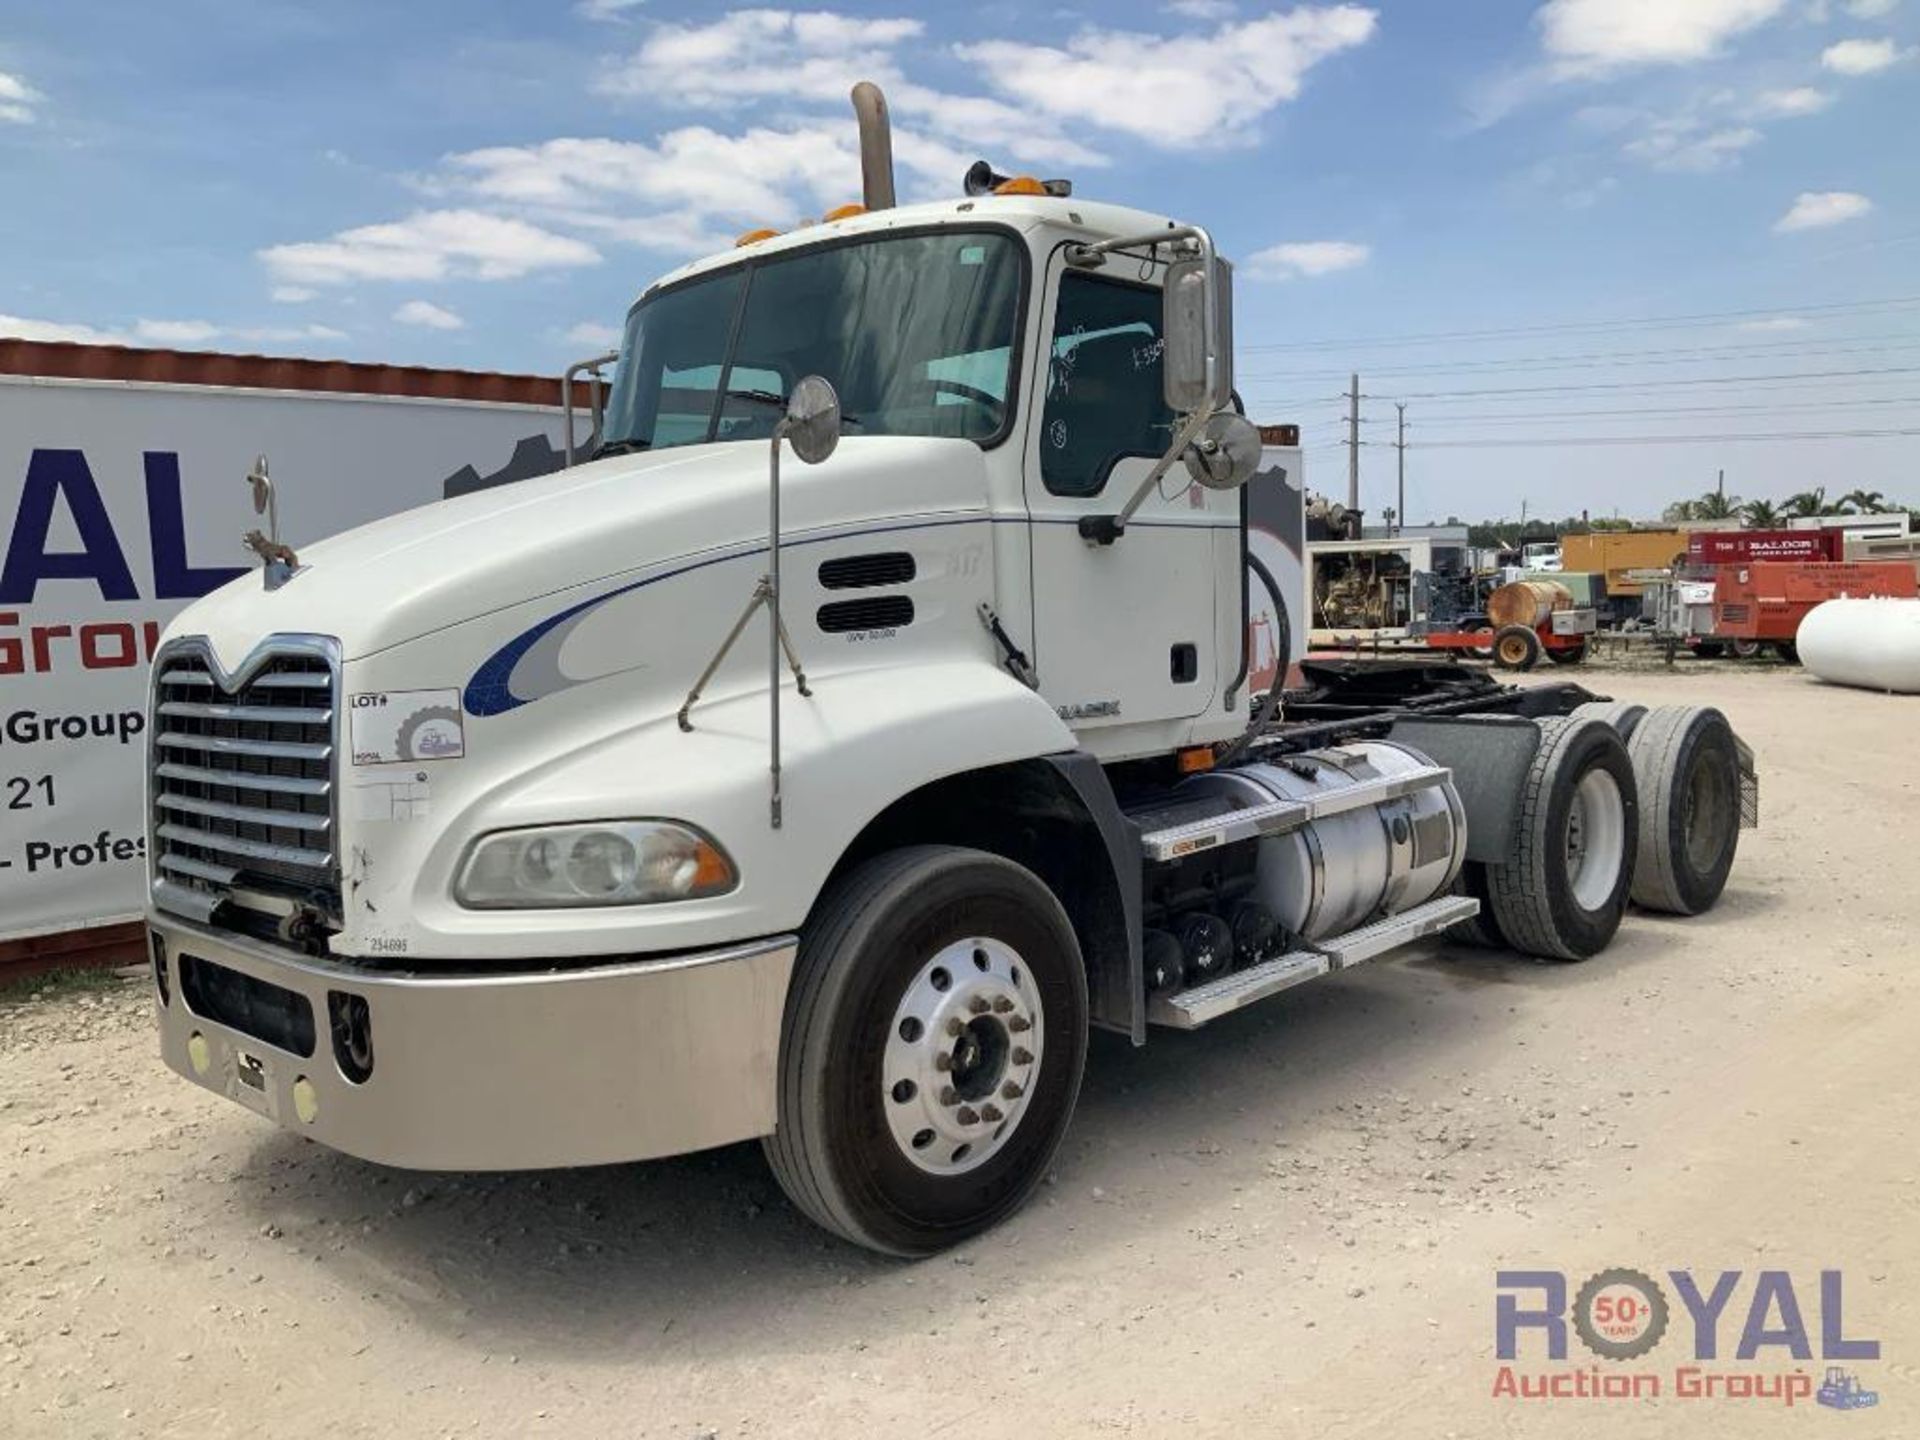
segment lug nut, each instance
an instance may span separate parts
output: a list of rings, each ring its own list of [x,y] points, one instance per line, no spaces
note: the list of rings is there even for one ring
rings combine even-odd
[[[996,1123],[1004,1118],[1003,1112],[995,1105],[989,1103],[981,1107],[980,1117],[987,1122]]]
[[[1007,1022],[1007,1028],[1014,1033],[1022,1033],[1031,1028],[1031,1022],[1024,1017],[1016,1015]]]
[[[942,1105],[951,1106],[958,1103],[959,1098],[956,1090],[951,1085],[942,1088],[939,1094],[939,1101]]]
[[[956,1117],[959,1123],[963,1125],[973,1125],[979,1123],[981,1115],[970,1107],[963,1106],[958,1111]]]
[[[937,1071],[946,1072],[950,1070],[952,1063],[951,1056],[945,1053],[935,1055],[934,1064]]]
[[[952,1037],[958,1037],[965,1028],[962,1022],[956,1017],[951,1017],[946,1023],[946,1033]]]
[[[1015,1047],[1012,1052],[1011,1059],[1013,1064],[1022,1066],[1029,1065],[1034,1061],[1033,1053],[1022,1047]]]
[[[969,1002],[969,1009],[971,1013],[978,1015],[987,1013],[991,1007],[990,1003],[984,996],[977,996]]]
[[[1001,1097],[1006,1100],[1011,1101],[1021,1098],[1024,1093],[1023,1087],[1012,1081],[1007,1081],[1001,1088]]]
[[[1009,998],[1002,996],[994,1001],[992,1008],[995,1014],[1006,1014],[1012,1011],[1015,1003]]]

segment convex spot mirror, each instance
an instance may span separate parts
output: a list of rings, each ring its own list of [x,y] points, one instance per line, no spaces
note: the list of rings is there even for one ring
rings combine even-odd
[[[797,382],[788,399],[782,429],[797,456],[805,463],[818,464],[833,454],[840,436],[841,412],[837,394],[829,381],[818,375],[808,375]]]
[[[1262,443],[1258,428],[1243,416],[1229,412],[1214,415],[1206,423],[1200,435],[1188,448],[1183,458],[1192,480],[1204,487],[1216,490],[1232,490],[1244,485],[1254,474],[1261,460]]]
[[[1180,414],[1231,409],[1233,343],[1231,317],[1231,267],[1226,261],[1215,258],[1211,280],[1201,259],[1181,260],[1169,266],[1163,288],[1163,394],[1168,407]],[[1211,388],[1207,376],[1208,306],[1212,306],[1215,362]]]

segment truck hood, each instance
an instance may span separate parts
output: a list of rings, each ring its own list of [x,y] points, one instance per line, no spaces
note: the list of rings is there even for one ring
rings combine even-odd
[[[270,633],[325,634],[339,639],[346,658],[364,656],[531,599],[585,589],[663,563],[765,542],[768,531],[769,447],[766,442],[735,441],[617,457],[419,507],[298,549],[302,570],[279,589],[267,592],[257,571],[230,583],[182,611],[168,635],[204,634],[230,667]],[[984,512],[987,502],[986,457],[970,440],[849,435],[825,463],[806,467],[787,449],[782,456],[782,532],[787,537],[869,523],[879,526],[923,517]]]

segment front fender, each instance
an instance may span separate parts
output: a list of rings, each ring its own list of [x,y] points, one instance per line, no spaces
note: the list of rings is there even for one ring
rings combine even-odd
[[[424,957],[492,959],[638,954],[712,945],[797,929],[841,855],[869,822],[893,801],[933,780],[1074,748],[1072,733],[1040,697],[985,661],[958,659],[837,673],[813,681],[811,699],[787,686],[781,696],[783,825],[770,825],[769,703],[762,691],[697,706],[689,734],[669,714],[587,741],[472,796],[444,822],[416,872],[406,908],[406,954]],[[450,898],[457,869],[471,841],[488,831],[542,824],[644,817],[679,819],[697,825],[722,843],[740,870],[741,884],[726,896],[662,905],[530,911],[468,911]]]

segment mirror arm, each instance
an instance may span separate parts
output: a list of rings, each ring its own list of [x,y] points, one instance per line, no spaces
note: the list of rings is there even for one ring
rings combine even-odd
[[[573,394],[575,377],[584,371],[593,374],[592,410],[596,435],[603,418],[599,371],[606,365],[616,363],[619,358],[619,351],[612,351],[571,365],[564,371],[561,383],[563,418],[563,433],[564,468],[572,468],[576,456]]]
[[[1167,452],[1159,458],[1117,514],[1082,516],[1077,525],[1082,539],[1102,546],[1111,545],[1125,530],[1128,522],[1177,460],[1181,458],[1198,437],[1213,412],[1202,409],[1185,418]]]

